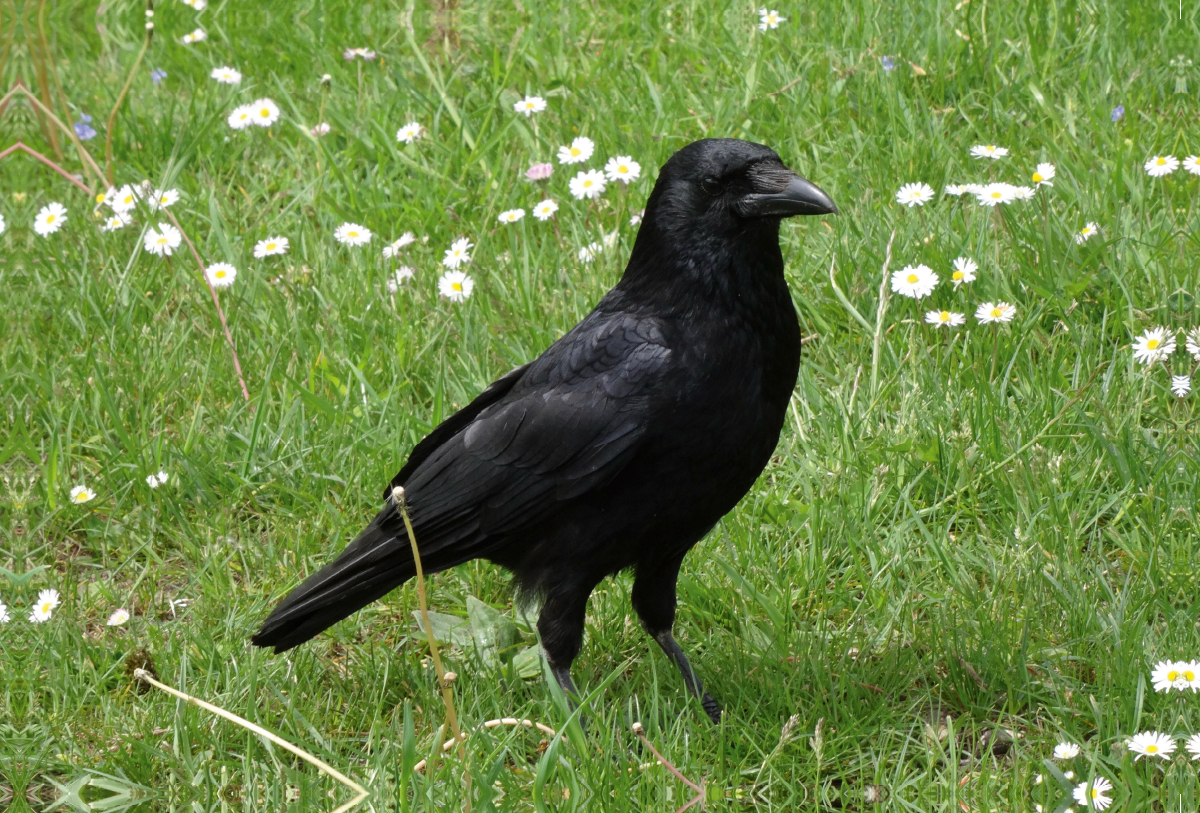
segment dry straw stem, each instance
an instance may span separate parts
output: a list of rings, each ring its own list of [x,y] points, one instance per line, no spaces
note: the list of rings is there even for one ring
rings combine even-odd
[[[31,103],[48,117],[51,122],[70,137],[86,169],[90,169],[100,184],[104,186],[104,177],[99,167],[84,147],[72,128],[68,126],[34,94],[19,81],[0,101],[1,110],[7,101],[16,94],[23,94]],[[68,175],[68,179],[91,194],[93,190],[79,184],[73,177]],[[25,147],[26,151],[33,153],[29,148]]]
[[[345,813],[358,805],[369,796],[369,792],[363,787],[318,758],[294,745],[262,727],[226,710],[177,690],[158,681],[147,670],[139,668],[133,672],[135,679],[142,681],[182,700],[191,703],[234,723],[264,738],[299,757],[356,793],[355,797],[335,809],[330,813]]]
[[[250,396],[242,371],[235,344],[217,294],[206,273],[206,267],[193,243],[169,209],[162,207],[161,211],[170,219],[172,223],[181,233],[198,265],[201,277],[204,281],[209,291],[218,314],[228,343],[230,348],[235,369],[245,401],[249,404]]]
[[[698,785],[687,778],[668,760],[658,751],[645,735],[644,726],[639,722],[635,722],[632,726],[632,731],[654,755],[663,766],[696,793],[695,797],[681,807],[677,809],[676,813],[680,813],[698,804],[702,810],[705,797],[705,791],[703,782]]]
[[[463,755],[461,745],[464,738],[460,729],[453,701],[453,694],[442,663],[437,642],[434,637],[432,624],[428,614],[425,582],[420,555],[411,522],[407,512],[404,489],[397,485],[393,490],[392,494],[395,505],[403,520],[410,543],[416,570],[417,588],[420,610],[447,715],[447,720],[453,735],[452,743],[457,742],[460,746],[460,760]],[[445,725],[438,730],[439,747],[435,752],[435,756],[442,750]]]

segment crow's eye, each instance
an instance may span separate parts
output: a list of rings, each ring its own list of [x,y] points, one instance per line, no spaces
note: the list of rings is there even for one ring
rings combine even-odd
[[[720,193],[721,189],[720,183],[714,178],[708,177],[701,182],[701,186],[707,194],[714,196]]]

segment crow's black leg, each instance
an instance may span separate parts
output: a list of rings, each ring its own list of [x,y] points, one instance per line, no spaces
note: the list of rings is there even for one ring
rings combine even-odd
[[[566,695],[573,709],[577,707],[579,695],[571,677],[570,667],[581,649],[587,601],[594,584],[586,585],[561,585],[550,594],[542,608],[537,624],[543,649],[546,655],[551,671],[560,687]]]
[[[672,630],[676,605],[676,582],[682,557],[653,567],[638,566],[632,593],[632,602],[646,631],[659,645],[679,671],[689,692],[700,701],[705,712],[714,723],[719,724],[722,712],[720,706],[704,688],[683,651],[673,637]]]

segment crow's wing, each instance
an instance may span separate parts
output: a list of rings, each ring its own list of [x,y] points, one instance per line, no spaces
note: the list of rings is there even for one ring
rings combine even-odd
[[[639,449],[651,422],[654,392],[670,364],[671,353],[654,318],[594,312],[537,360],[497,382],[513,377],[505,392],[445,433],[435,448],[413,450],[424,455],[415,467],[410,461],[401,472],[412,518],[423,558],[429,555],[440,569],[484,554],[501,536],[543,518],[559,504],[578,497],[612,479]],[[459,420],[460,412],[446,423]]]

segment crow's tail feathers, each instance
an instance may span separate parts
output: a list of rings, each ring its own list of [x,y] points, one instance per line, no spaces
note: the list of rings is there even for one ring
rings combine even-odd
[[[253,644],[260,647],[274,647],[276,653],[284,652],[306,641],[412,578],[416,573],[409,542],[402,523],[394,509],[389,504],[337,558],[293,590],[275,609],[251,638]]]

